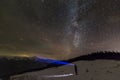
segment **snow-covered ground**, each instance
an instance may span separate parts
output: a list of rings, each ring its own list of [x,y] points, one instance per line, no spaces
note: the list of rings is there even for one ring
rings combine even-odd
[[[33,72],[23,74],[19,75],[12,76],[11,79],[12,80],[119,80],[120,78],[120,61],[108,60],[97,60],[93,61],[82,61],[72,62],[77,65],[77,69],[78,73],[76,76],[74,66],[67,65],[58,67],[50,68],[44,70]],[[21,75],[22,77],[18,79],[17,77],[20,77]],[[26,78],[23,76],[27,76]]]

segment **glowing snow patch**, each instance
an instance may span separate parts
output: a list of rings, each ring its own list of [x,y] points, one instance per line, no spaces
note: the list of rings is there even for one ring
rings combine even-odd
[[[65,77],[75,75],[71,73],[72,74],[68,74],[58,75],[48,75],[42,77]]]

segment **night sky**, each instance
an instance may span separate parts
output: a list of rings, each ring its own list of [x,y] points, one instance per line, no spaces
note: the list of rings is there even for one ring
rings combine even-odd
[[[120,0],[67,0],[0,0],[0,55],[13,56],[35,56],[51,58],[58,59],[67,59],[86,54],[98,51],[120,51]]]

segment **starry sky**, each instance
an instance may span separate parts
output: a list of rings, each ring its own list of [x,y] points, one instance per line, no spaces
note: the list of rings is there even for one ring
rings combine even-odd
[[[51,58],[58,59],[67,59],[97,51],[120,51],[120,0],[109,0],[11,0],[0,0],[0,55],[11,56],[35,56]]]

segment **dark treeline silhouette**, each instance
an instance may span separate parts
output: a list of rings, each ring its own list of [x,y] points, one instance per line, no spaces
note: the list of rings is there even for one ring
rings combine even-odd
[[[120,60],[120,52],[112,52],[106,51],[103,51],[99,52],[95,52],[85,55],[84,55],[74,58],[67,60],[69,62],[73,62],[81,60],[85,60],[89,61],[94,60]]]

